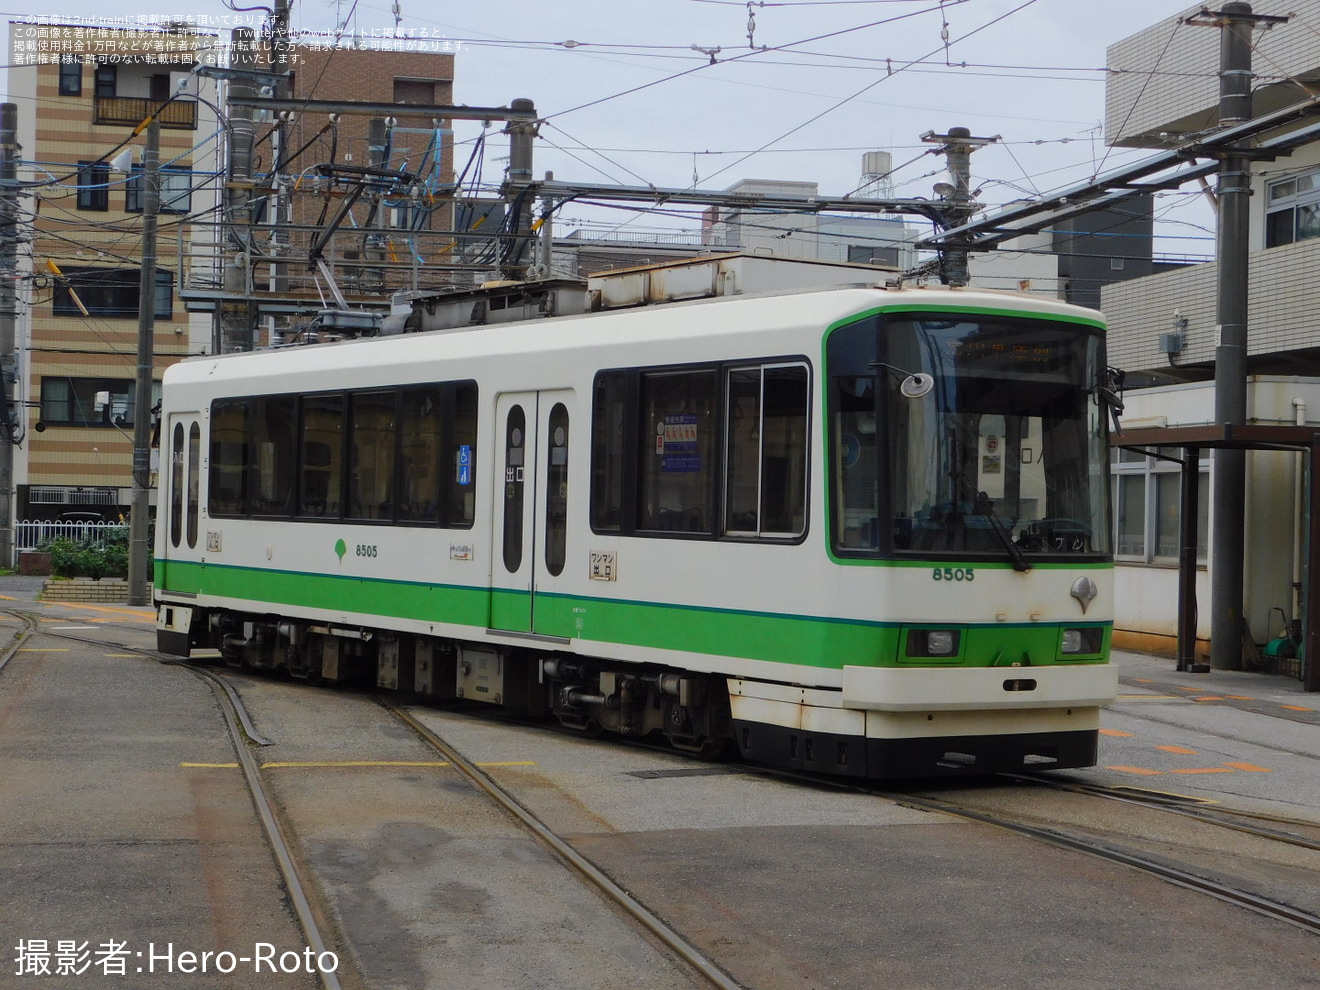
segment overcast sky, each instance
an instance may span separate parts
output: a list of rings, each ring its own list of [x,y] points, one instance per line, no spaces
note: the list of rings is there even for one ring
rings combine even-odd
[[[551,169],[559,179],[722,189],[744,177],[815,181],[825,194],[845,194],[860,185],[863,150],[887,150],[893,154],[895,195],[927,197],[942,174],[941,159],[926,153],[919,135],[965,125],[974,135],[1001,139],[973,157],[974,182],[990,206],[1078,181],[1146,154],[1106,150],[1102,132],[1106,46],[1190,6],[1180,0],[819,0],[751,5],[733,0],[486,0],[464,3],[411,0],[293,0],[292,27],[299,31],[372,37],[398,29],[458,48],[454,97],[459,104],[498,105],[519,97],[531,98],[545,120],[537,146],[536,175]],[[220,0],[134,0],[116,16],[160,18],[193,14],[224,34],[234,15]],[[1156,204],[1167,222],[1163,232],[1210,237],[1189,224],[1205,222],[1191,192]],[[106,8],[93,0],[64,0],[53,12],[78,18],[93,17]],[[487,154],[486,178],[497,182],[507,142],[497,137]],[[456,161],[461,166],[478,125],[459,125]],[[1181,250],[1210,253],[1209,241],[1189,240]],[[29,16],[11,9],[5,20]]]

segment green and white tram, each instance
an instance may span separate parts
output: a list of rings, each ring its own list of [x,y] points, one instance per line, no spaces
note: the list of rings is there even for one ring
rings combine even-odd
[[[735,745],[745,758],[824,773],[880,778],[1094,764],[1100,707],[1114,699],[1117,679],[1108,659],[1112,615],[1103,322],[1097,313],[1033,297],[962,290],[852,287],[724,299],[188,360],[165,373],[155,579],[160,649],[177,654],[218,647],[228,662],[318,681],[366,680],[441,701],[459,698],[544,715],[583,730],[658,737],[705,754]]]

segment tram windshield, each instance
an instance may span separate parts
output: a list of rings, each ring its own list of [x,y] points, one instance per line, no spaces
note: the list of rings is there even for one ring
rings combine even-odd
[[[995,314],[883,314],[837,329],[828,339],[832,538],[837,553],[864,555],[991,557],[1010,560],[1021,570],[1045,556],[1103,555],[1109,553],[1106,411],[1099,389],[1104,369],[1099,327]]]

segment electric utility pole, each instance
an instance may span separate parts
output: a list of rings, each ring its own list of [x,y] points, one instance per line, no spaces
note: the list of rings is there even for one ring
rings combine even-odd
[[[21,149],[17,142],[17,104],[5,103],[0,106],[0,402],[5,405],[0,419],[0,476],[0,567],[14,565],[13,461],[14,439],[19,436],[19,412],[12,403],[12,385],[16,377],[15,337],[17,317],[17,245],[19,236],[17,174],[16,162]]]
[[[501,258],[501,270],[505,278],[522,278],[527,268],[526,255],[531,246],[532,230],[532,193],[530,188],[533,172],[533,144],[537,129],[534,101],[524,98],[510,101],[510,108],[521,116],[509,122],[507,132],[510,136],[510,159],[502,194],[510,206],[509,230],[510,236]]]
[[[136,379],[134,405],[134,435],[128,578],[128,605],[150,605],[147,587],[148,534],[150,479],[150,449],[152,406],[152,375],[154,364],[154,325],[156,290],[157,217],[159,210],[159,123],[151,117],[147,126],[141,179],[142,233]]]
[[[224,299],[217,304],[213,352],[218,353],[251,350],[254,317],[250,299],[252,293],[251,262],[252,242],[250,226],[253,188],[252,169],[255,128],[253,108],[234,99],[254,96],[255,90],[250,73],[256,68],[256,38],[252,28],[241,27],[231,30],[231,66],[237,71],[229,83],[230,104],[227,108],[230,134],[226,181],[223,193],[224,209],[218,235],[218,250],[224,253],[223,276]]]
[[[1248,259],[1250,158],[1241,144],[1230,147],[1220,160],[1218,188],[1217,275],[1217,319],[1220,337],[1215,350],[1215,420],[1221,424],[1245,425],[1247,418],[1246,390],[1248,325]],[[1213,517],[1211,535],[1211,666],[1216,669],[1240,670],[1244,637],[1244,573],[1245,449],[1217,449],[1213,456]],[[1258,24],[1285,23],[1288,18],[1253,14],[1249,3],[1232,0],[1217,11],[1202,10],[1198,17],[1213,19],[1187,22],[1221,29],[1219,127],[1230,128],[1252,119],[1252,29]]]
[[[999,137],[973,137],[969,129],[962,127],[952,127],[947,134],[938,135],[931,131],[920,136],[925,143],[939,143],[941,147],[932,151],[944,153],[947,167],[953,185],[937,184],[936,189],[943,202],[944,228],[959,227],[968,222],[975,211],[974,197],[971,191],[970,157],[973,151],[997,141]],[[941,281],[951,286],[966,286],[969,281],[968,258],[970,253],[965,248],[949,247],[942,252]]]

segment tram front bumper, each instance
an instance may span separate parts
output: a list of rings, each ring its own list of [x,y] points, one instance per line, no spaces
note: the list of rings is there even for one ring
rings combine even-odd
[[[1117,668],[1109,664],[976,668],[908,668],[844,666],[842,685],[842,706],[847,709],[901,712],[1003,709],[1083,708],[1103,707],[1116,700],[1118,681]]]

